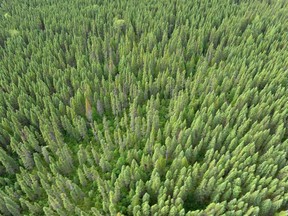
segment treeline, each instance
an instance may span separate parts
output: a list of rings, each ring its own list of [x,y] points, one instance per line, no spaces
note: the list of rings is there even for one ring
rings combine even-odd
[[[221,0],[177,0],[111,1],[89,0],[5,0],[0,6],[0,215],[82,215],[147,215],[201,215],[273,215],[288,208],[288,50],[288,2],[284,0],[227,1]]]

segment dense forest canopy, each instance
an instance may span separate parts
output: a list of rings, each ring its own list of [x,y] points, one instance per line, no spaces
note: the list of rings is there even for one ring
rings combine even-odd
[[[181,215],[196,216],[225,215],[230,216],[283,214],[288,207],[288,0],[125,0],[1,0],[0,5],[0,215],[8,216],[29,215],[77,215],[82,216],[101,215],[176,216]]]

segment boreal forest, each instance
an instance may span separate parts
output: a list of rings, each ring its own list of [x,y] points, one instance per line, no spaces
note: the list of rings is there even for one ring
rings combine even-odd
[[[288,216],[288,4],[288,0],[0,0],[0,215],[7,216],[182,216],[260,216]]]

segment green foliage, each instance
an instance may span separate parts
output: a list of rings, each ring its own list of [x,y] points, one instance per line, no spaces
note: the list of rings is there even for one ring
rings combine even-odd
[[[115,19],[114,21],[114,25],[115,29],[120,30],[125,30],[126,26],[125,20],[121,19]]]
[[[288,207],[288,163],[287,159],[288,139],[288,53],[287,49],[288,35],[288,2],[284,0],[239,1],[212,0],[195,1],[181,0],[135,1],[61,0],[11,0],[0,3],[0,215],[98,215],[216,215],[286,215]]]

